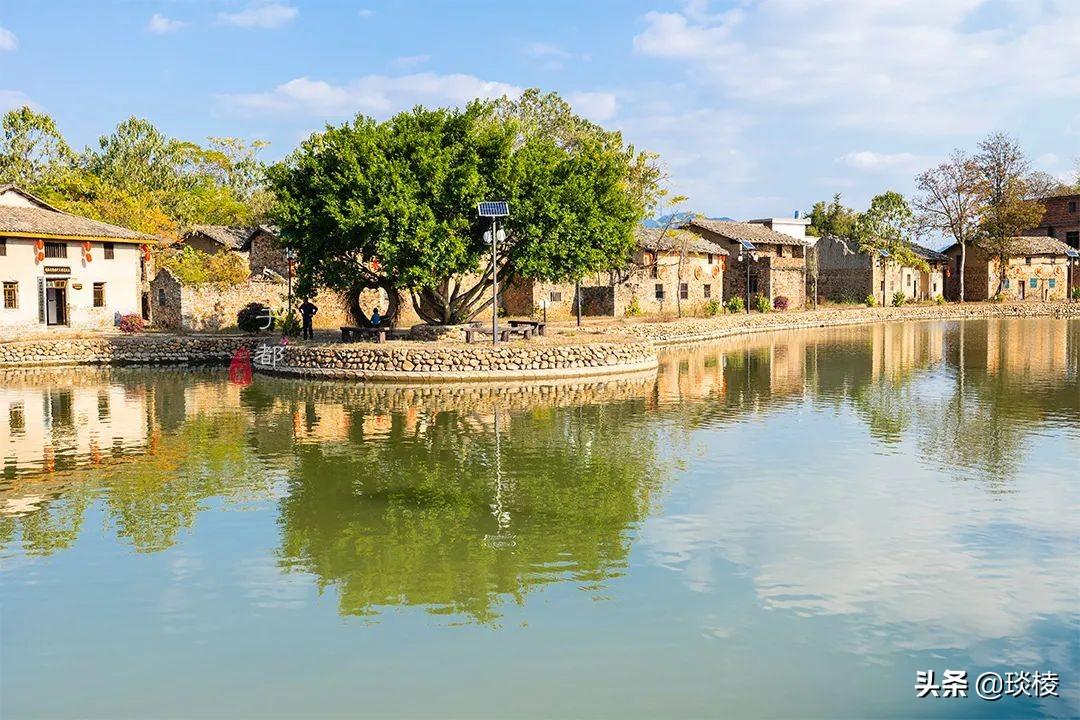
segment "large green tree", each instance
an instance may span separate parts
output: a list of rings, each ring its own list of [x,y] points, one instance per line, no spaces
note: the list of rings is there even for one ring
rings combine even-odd
[[[496,270],[502,285],[519,277],[554,281],[571,279],[626,263],[633,247],[633,229],[654,197],[659,176],[651,157],[625,145],[618,133],[608,132],[573,114],[559,97],[530,91],[519,99],[472,103],[464,109],[413,109],[381,122],[359,115],[353,122],[312,135],[293,155],[269,170],[270,186],[278,202],[276,217],[286,243],[297,250],[302,286],[335,288],[357,297],[362,288],[381,287],[394,297],[399,290],[409,293],[416,312],[429,324],[450,324],[470,321],[491,304],[490,281]],[[509,200],[511,215],[503,223],[506,236],[493,263],[484,233],[490,222],[475,215],[478,201]],[[367,322],[354,301],[357,322]]]

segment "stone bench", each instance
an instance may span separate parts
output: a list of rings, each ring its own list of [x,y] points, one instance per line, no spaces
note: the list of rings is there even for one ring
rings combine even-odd
[[[351,342],[362,337],[365,338],[374,338],[375,343],[382,343],[386,341],[387,337],[387,328],[382,327],[370,328],[364,328],[352,326],[341,326],[341,342]]]
[[[535,332],[535,334],[542,337],[546,335],[546,323],[528,320],[510,320],[508,323],[512,329],[530,329]]]

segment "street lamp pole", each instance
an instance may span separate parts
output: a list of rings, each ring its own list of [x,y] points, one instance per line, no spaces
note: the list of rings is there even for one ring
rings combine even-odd
[[[490,236],[492,272],[492,345],[498,345],[498,289],[497,266],[497,246],[499,238],[498,218],[507,217],[509,213],[508,203],[504,201],[484,201],[477,204],[478,216],[490,218],[491,222]]]

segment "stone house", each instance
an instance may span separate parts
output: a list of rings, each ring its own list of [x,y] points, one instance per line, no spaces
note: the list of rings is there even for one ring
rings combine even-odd
[[[1043,235],[1061,240],[1074,249],[1080,249],[1080,193],[1073,193],[1043,198],[1038,201],[1046,207],[1046,211],[1039,225],[1024,235]]]
[[[209,254],[228,252],[238,255],[249,267],[251,276],[262,278],[285,278],[288,272],[288,262],[275,227],[264,225],[254,227],[234,226],[196,225],[186,232],[178,244],[184,246],[189,246]]]
[[[726,251],[694,234],[683,230],[639,227],[636,231],[637,243],[630,263],[624,269],[596,274],[583,279],[579,286],[574,283],[551,283],[529,280],[518,280],[500,291],[500,306],[506,314],[514,316],[540,315],[546,306],[548,319],[563,319],[574,315],[578,287],[581,293],[582,314],[586,316],[622,316],[635,313],[650,314],[674,313],[679,302],[687,315],[699,310],[712,299],[722,303],[723,270],[728,257]]]
[[[151,246],[158,244],[156,237],[113,225],[66,213],[13,185],[0,185],[0,279],[3,295],[0,305],[0,327],[21,329],[63,327],[89,329],[114,327],[117,316],[127,314],[148,315],[149,303],[144,283]]]
[[[1003,298],[1010,300],[1059,300],[1067,298],[1070,280],[1076,284],[1080,270],[1080,253],[1059,240],[1046,236],[1020,236],[1013,239],[1004,270],[1004,280],[1000,281],[1001,269],[999,260],[980,245],[968,245],[966,254],[964,277],[965,299],[971,301],[988,300],[1000,291]],[[961,248],[957,243],[943,251],[949,260],[948,297],[953,300],[959,300],[959,276]]]
[[[909,300],[930,300],[944,293],[944,275],[948,260],[944,255],[914,243],[910,244],[915,254],[925,260],[929,267],[927,271],[900,265],[890,259],[886,253],[870,253],[861,251],[853,243],[834,237],[820,237],[815,248],[818,259],[818,291],[820,296],[835,302],[862,302],[871,295],[879,305],[890,305],[894,294],[901,290]]]
[[[789,234],[772,229],[763,222],[744,222],[715,220],[698,217],[690,220],[683,227],[722,249],[728,254],[729,262],[723,275],[723,298],[736,296],[744,298],[761,295],[773,303],[777,297],[787,297],[790,308],[805,306],[806,261],[804,241]]]

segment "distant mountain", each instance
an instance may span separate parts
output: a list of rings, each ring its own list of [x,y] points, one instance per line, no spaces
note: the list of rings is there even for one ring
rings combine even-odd
[[[698,213],[690,212],[680,212],[663,215],[655,218],[646,219],[642,223],[643,226],[651,228],[663,228],[671,217],[675,219],[672,225],[677,225],[687,221],[695,216]],[[709,217],[707,219],[725,221],[734,221],[734,219],[726,216],[719,217]]]

